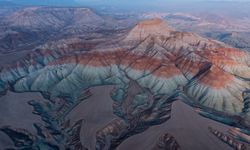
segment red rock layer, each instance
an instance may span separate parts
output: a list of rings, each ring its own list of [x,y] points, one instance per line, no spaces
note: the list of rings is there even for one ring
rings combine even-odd
[[[180,70],[176,67],[174,63],[173,63],[167,59],[162,59],[158,58],[150,57],[146,55],[139,55],[132,53],[127,52],[129,51],[109,51],[105,52],[92,52],[79,55],[75,55],[71,56],[63,57],[49,64],[50,65],[71,64],[79,64],[91,66],[96,67],[107,67],[113,65],[119,65],[126,66],[132,69],[134,69],[140,71],[149,71],[153,74],[160,77],[164,77],[166,78],[181,74]]]

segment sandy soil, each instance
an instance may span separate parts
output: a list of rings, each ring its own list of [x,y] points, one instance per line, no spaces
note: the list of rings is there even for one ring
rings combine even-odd
[[[192,108],[177,100],[173,106],[172,117],[169,121],[161,125],[155,126],[149,129],[144,133],[133,136],[121,144],[118,148],[118,150],[149,150],[156,142],[159,137],[166,132],[172,134],[177,139],[183,150],[230,150],[232,149],[220,141],[208,131],[207,127],[211,126],[222,131],[226,131],[229,127],[219,123],[203,118],[194,112]],[[96,131],[104,126],[109,122],[116,117],[112,112],[112,101],[109,97],[109,94],[111,87],[98,87],[91,90],[94,94],[91,98],[83,102],[72,111],[68,116],[73,122],[83,118],[85,121],[81,132],[82,143],[91,150],[94,150],[95,146],[95,135]],[[34,99],[43,99],[39,93],[15,93],[9,92],[7,95],[0,98],[0,126],[7,125],[11,125],[15,127],[28,129],[28,130],[33,132],[35,131],[32,125],[33,122],[42,122],[38,116],[32,114],[32,107],[27,104],[27,101]],[[11,146],[12,144],[8,137],[0,132],[0,148]]]
[[[26,129],[32,132],[33,134],[35,131],[35,129],[32,124],[35,122],[42,122],[39,116],[32,114],[32,110],[33,110],[32,106],[28,105],[27,102],[34,99],[38,100],[42,99],[42,96],[38,93],[16,93],[8,92],[6,96],[0,97],[0,127],[3,126],[10,125],[14,127]],[[13,144],[7,136],[1,132],[0,133],[0,150],[3,148],[9,147]]]

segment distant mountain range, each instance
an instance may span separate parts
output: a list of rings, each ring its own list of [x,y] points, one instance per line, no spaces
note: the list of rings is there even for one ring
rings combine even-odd
[[[105,37],[110,34],[115,34],[120,32],[124,29],[127,29],[137,21],[150,18],[161,18],[167,20],[171,26],[181,31],[194,32],[203,36],[221,41],[234,47],[247,50],[250,50],[249,37],[250,37],[249,28],[250,19],[245,18],[241,19],[228,18],[223,16],[218,16],[211,14],[205,14],[173,13],[145,13],[132,16],[121,13],[116,17],[115,11],[111,11],[109,15],[100,14],[99,11],[93,11],[93,9],[85,8],[75,8],[65,7],[61,8],[51,7],[38,7],[34,6],[32,7],[21,8],[9,7],[4,9],[0,9],[0,53],[6,54],[18,51],[29,50],[41,45],[45,44],[49,41],[53,40],[54,41],[60,40],[67,41],[66,38],[98,38]],[[9,1],[0,1],[6,6],[10,6],[17,5]]]
[[[45,5],[62,6],[76,6],[77,4],[74,0],[70,1],[71,0],[0,0],[0,6],[5,6],[22,5]]]
[[[94,38],[98,39],[104,36],[106,37],[112,34],[116,34],[116,32],[127,28],[133,23],[125,18],[121,19],[115,19],[111,17],[107,16],[100,15],[91,9],[87,8],[74,8],[66,7],[62,8],[52,7],[29,7],[25,8],[10,9],[8,8],[5,9],[1,9],[0,14],[0,53],[5,54],[20,51],[33,49],[37,46],[42,45],[50,41],[55,41],[63,39],[72,38],[76,38],[80,37],[83,39],[87,38],[89,39]]]
[[[140,18],[153,18],[155,17],[164,19],[168,21],[170,25],[181,31],[194,32],[205,37],[215,39],[230,45],[237,48],[248,50],[250,50],[250,25],[249,27],[250,21],[250,17],[246,15],[240,15],[236,17],[231,15],[227,15],[218,13],[181,13],[158,13],[154,12],[152,13],[145,13],[140,15]]]

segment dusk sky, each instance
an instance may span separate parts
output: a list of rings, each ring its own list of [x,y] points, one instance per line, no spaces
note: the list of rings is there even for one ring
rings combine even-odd
[[[96,8],[96,6],[109,6],[114,7],[119,9],[132,10],[141,10],[146,11],[150,10],[155,11],[155,10],[160,11],[166,11],[164,10],[173,11],[191,11],[195,10],[196,11],[203,10],[212,11],[216,9],[217,10],[226,10],[230,11],[233,9],[238,9],[237,11],[242,9],[242,7],[249,6],[249,5],[250,0],[153,0],[155,1],[149,0],[0,0],[0,2],[3,1],[11,2],[16,4],[29,5],[36,5],[69,6],[87,6]],[[246,1],[248,4],[244,4]],[[244,10],[249,9],[248,7]],[[241,4],[239,3],[243,3],[243,5]],[[236,5],[239,4],[238,6]]]
[[[124,4],[128,5],[135,4],[143,4],[145,5],[150,4],[154,4],[158,3],[162,4],[175,3],[184,3],[191,2],[189,3],[196,2],[215,2],[219,1],[220,2],[230,2],[249,1],[250,3],[250,0],[153,0],[155,1],[149,0],[0,0],[1,1],[9,1],[17,3],[23,3],[23,2],[36,4],[41,3],[52,3],[52,4],[56,2],[67,3],[74,3],[91,4],[91,3],[106,4],[112,5],[119,4]]]

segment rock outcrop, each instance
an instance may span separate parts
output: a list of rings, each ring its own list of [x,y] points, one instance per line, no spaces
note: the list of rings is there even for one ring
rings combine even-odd
[[[104,140],[109,140],[109,146],[116,146],[122,140],[134,134],[139,133],[151,126],[161,123],[169,119],[169,112],[163,111],[167,104],[171,104],[175,99],[180,99],[192,106],[201,108],[205,112],[213,114],[211,115],[202,115],[227,124],[229,122],[217,119],[223,115],[236,120],[234,126],[249,130],[250,121],[249,114],[248,108],[248,104],[242,94],[249,88],[250,68],[250,60],[249,53],[226,45],[219,42],[204,38],[192,33],[181,32],[173,30],[160,19],[153,19],[144,21],[139,23],[126,35],[122,38],[116,41],[115,45],[108,45],[111,43],[106,42],[96,46],[91,52],[67,53],[62,53],[58,55],[40,55],[34,59],[28,59],[19,62],[13,67],[3,69],[0,74],[0,91],[3,93],[7,90],[18,92],[36,91],[48,94],[53,99],[62,95],[66,95],[73,101],[80,95],[82,91],[94,86],[105,85],[116,85],[116,90],[112,94],[114,102],[114,113],[122,119],[111,123],[97,134],[99,140],[98,149],[101,149]],[[144,89],[141,93],[130,92],[132,95],[126,93],[131,82],[135,82],[140,87]],[[113,133],[121,123],[122,133]],[[110,133],[114,139],[102,139],[108,136]],[[160,95],[164,97],[157,100],[153,97]],[[135,118],[138,122],[129,122]],[[21,63],[25,65],[17,65]],[[236,119],[232,116],[237,116]]]

